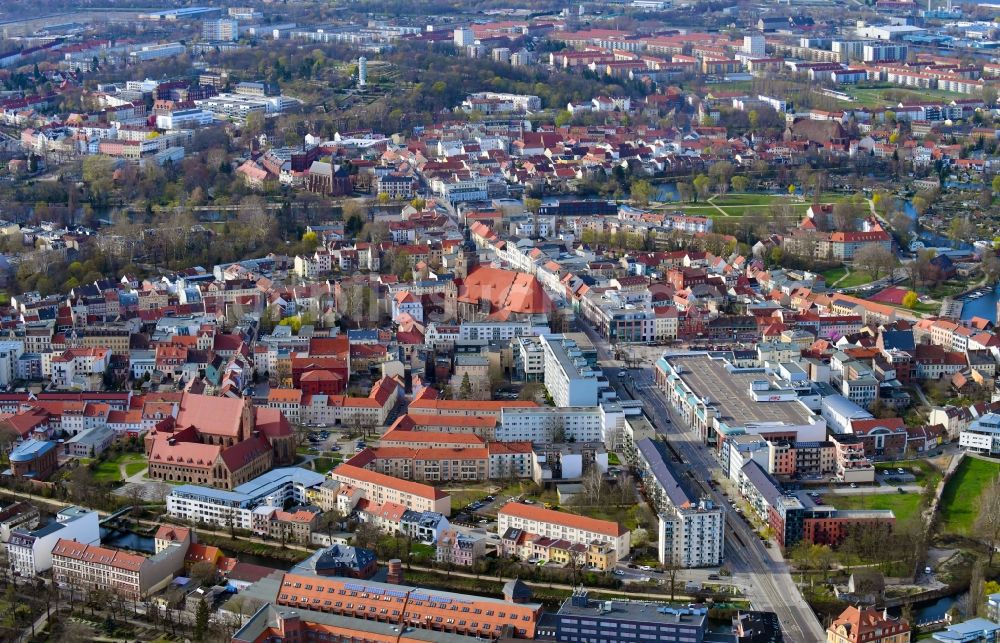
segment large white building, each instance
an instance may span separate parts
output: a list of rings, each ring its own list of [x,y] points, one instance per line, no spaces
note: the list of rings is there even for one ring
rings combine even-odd
[[[52,551],[60,539],[74,540],[84,544],[100,544],[99,518],[97,512],[76,506],[63,509],[56,516],[55,521],[32,531],[14,530],[7,545],[10,569],[14,575],[23,578],[31,578],[42,572],[49,570],[52,566]]]
[[[599,371],[592,369],[577,349],[574,341],[556,335],[548,336],[542,335],[541,342],[545,355],[544,383],[556,406],[565,407],[597,406],[599,399]]]
[[[604,420],[600,405],[591,407],[547,407],[525,408],[504,408],[501,413],[501,420],[495,431],[495,439],[502,442],[529,441],[533,443],[572,442],[604,442]]]
[[[204,21],[202,27],[202,39],[210,41],[236,41],[239,37],[239,24],[237,20],[229,18],[222,18],[220,19]]]
[[[251,530],[253,510],[259,506],[284,507],[287,501],[296,504],[308,504],[312,498],[312,493],[326,480],[324,475],[298,467],[287,467],[275,469],[243,484],[230,491],[194,485],[181,485],[174,487],[166,499],[168,515],[194,524],[201,523]]]
[[[765,55],[765,38],[762,33],[756,32],[744,36],[743,52],[752,58],[763,58]]]
[[[681,485],[668,467],[662,444],[645,437],[637,442],[637,465],[644,490],[659,514],[659,559],[661,564],[686,568],[717,566],[722,563],[724,552],[724,511],[709,499],[693,499]]]
[[[615,550],[616,558],[620,560],[630,552],[630,532],[616,522],[591,518],[574,514],[516,502],[510,502],[498,511],[498,533],[502,536],[510,529],[519,529],[532,534],[555,539],[563,539],[575,544],[586,544],[597,543],[610,546]]]
[[[961,432],[959,436],[959,446],[973,452],[993,456],[1000,455],[1000,414],[988,413],[971,422],[969,427]]]

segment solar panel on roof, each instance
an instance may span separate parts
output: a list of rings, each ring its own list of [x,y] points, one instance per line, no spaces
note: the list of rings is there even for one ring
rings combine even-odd
[[[412,599],[410,600],[420,600],[424,601],[429,600],[429,596],[428,595],[418,594],[411,594],[410,598]]]
[[[345,589],[352,591],[366,591],[367,588],[365,586],[354,584],[345,584]]]
[[[406,594],[407,593],[396,590],[386,590],[385,593],[388,596],[399,598],[405,598]]]

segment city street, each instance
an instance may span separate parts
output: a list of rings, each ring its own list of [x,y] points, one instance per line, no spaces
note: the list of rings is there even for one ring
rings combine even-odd
[[[755,609],[775,612],[778,616],[787,639],[802,643],[825,640],[824,630],[796,586],[778,549],[765,547],[758,536],[744,520],[734,513],[726,511],[726,561],[733,574],[733,583],[743,586]],[[711,478],[711,473],[720,466],[696,434],[685,430],[678,416],[654,383],[652,348],[641,347],[642,358],[635,361],[629,372],[632,379],[630,388],[644,403],[644,409],[658,433],[669,442],[687,465],[703,475],[691,478],[702,493],[724,508],[728,502],[721,492],[708,486],[705,481]],[[614,356],[612,347],[585,322],[581,326],[595,346],[600,360],[612,362]],[[625,386],[613,376],[612,381],[622,397],[631,397]],[[663,348],[653,354],[662,354]]]

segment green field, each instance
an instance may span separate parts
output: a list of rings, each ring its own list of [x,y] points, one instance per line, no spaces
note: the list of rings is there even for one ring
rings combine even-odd
[[[892,106],[898,104],[902,98],[904,102],[917,102],[948,101],[955,99],[969,98],[962,94],[940,90],[926,89],[921,90],[904,88],[890,85],[879,87],[853,87],[844,89],[843,91],[855,99],[854,105],[859,104],[868,107]],[[887,92],[894,98],[887,98]]]
[[[918,493],[884,493],[882,494],[869,494],[849,495],[829,494],[824,497],[824,501],[838,509],[893,510],[897,524],[903,523],[913,517],[919,509],[922,495]]]
[[[873,280],[870,274],[864,271],[855,270],[857,271],[851,271],[849,275],[839,282],[836,287],[841,288],[847,288],[861,286],[869,283]]]
[[[125,465],[126,475],[133,475],[143,469],[148,465],[146,459],[142,454],[134,453],[123,453],[113,458],[100,462],[94,470],[94,479],[98,482],[117,482],[122,480],[121,471],[121,465]]]
[[[125,466],[127,476],[131,477],[147,468],[147,462],[133,462],[131,463],[127,463]]]
[[[843,266],[839,266],[821,272],[825,279],[827,287],[829,287],[847,274],[847,269]]]
[[[966,534],[970,532],[978,512],[979,495],[1000,472],[1000,463],[987,461],[967,456],[962,462],[946,485],[940,503],[941,526],[944,532]]]

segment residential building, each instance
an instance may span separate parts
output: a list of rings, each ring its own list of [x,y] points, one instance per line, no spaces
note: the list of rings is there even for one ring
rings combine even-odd
[[[458,566],[471,567],[486,554],[486,538],[458,531],[454,529],[445,529],[437,540],[436,555],[437,562]]]
[[[510,528],[550,538],[565,539],[571,543],[587,545],[593,543],[605,544],[614,549],[616,556],[620,559],[630,553],[630,532],[617,523],[544,508],[517,502],[510,502],[500,509],[497,516],[498,533],[503,534]]]
[[[128,600],[139,601],[167,586],[176,574],[183,571],[187,545],[180,543],[174,543],[150,557],[66,539],[59,539],[52,551],[52,580],[60,585],[91,591],[99,589],[110,592]]]
[[[70,539],[86,544],[100,543],[99,518],[97,512],[76,506],[66,508],[57,513],[55,521],[32,531],[17,529],[11,533],[7,546],[10,569],[16,577],[31,578],[52,568],[52,551],[59,539]]]
[[[910,643],[910,626],[906,621],[888,616],[886,611],[870,607],[862,607],[848,606],[831,624],[827,629],[827,643]]]
[[[724,551],[724,511],[707,498],[697,499],[682,487],[678,479],[669,468],[663,443],[645,437],[637,443],[639,477],[643,487],[659,515],[659,557],[661,564],[685,568],[716,566],[722,563]]]
[[[416,511],[434,511],[449,517],[451,510],[450,496],[439,489],[431,486],[394,477],[348,464],[341,464],[328,474],[332,479],[342,483],[362,490],[365,498],[371,502],[378,503],[392,502]]]
[[[576,348],[576,343],[572,340],[557,336],[543,336],[539,338],[545,354],[544,361],[545,365],[544,378],[545,386],[557,407],[580,406],[596,406],[599,400],[599,372],[588,365]]]

